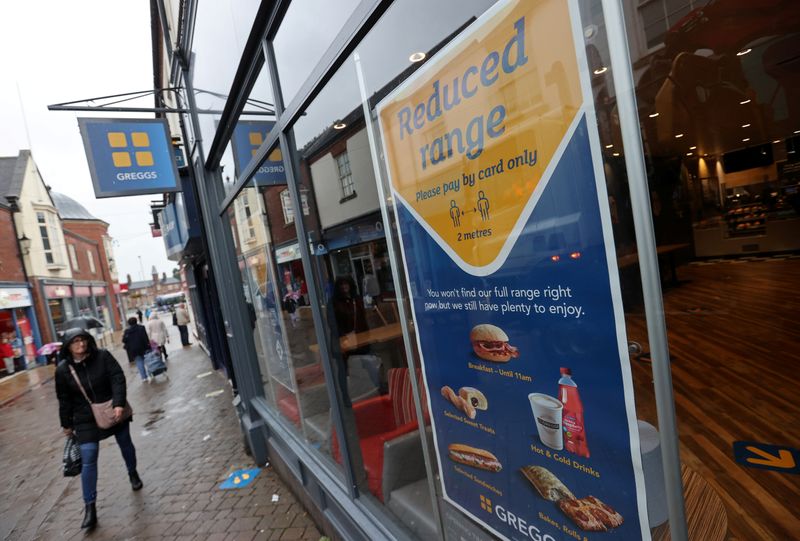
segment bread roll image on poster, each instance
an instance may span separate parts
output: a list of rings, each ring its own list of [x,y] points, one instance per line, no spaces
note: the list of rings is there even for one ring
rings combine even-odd
[[[448,446],[449,458],[454,461],[469,466],[488,471],[495,472],[501,471],[502,466],[496,456],[487,450],[482,449],[463,444],[452,444]]]
[[[488,402],[484,394],[476,388],[470,387],[463,387],[459,389],[459,396],[466,402],[476,409],[484,411],[488,410]]]
[[[530,482],[537,491],[541,497],[547,500],[557,502],[564,498],[569,499],[575,499],[573,493],[548,469],[540,466],[530,465],[519,469],[525,478]]]
[[[518,349],[512,346],[508,343],[509,339],[505,332],[498,327],[490,324],[481,324],[474,326],[470,334],[470,338],[475,354],[480,358],[487,361],[499,363],[504,363],[519,356]]]

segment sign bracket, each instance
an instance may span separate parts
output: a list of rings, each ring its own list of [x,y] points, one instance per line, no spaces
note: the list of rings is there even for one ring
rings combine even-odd
[[[175,94],[176,102],[180,102],[180,95],[184,88],[180,87],[167,87],[95,97],[48,105],[48,111],[75,111],[143,113],[184,113],[188,114],[190,110],[184,107],[169,107],[164,98],[165,94],[171,93]],[[243,115],[262,116],[275,116],[274,104],[253,98],[249,98],[245,101],[252,109],[241,112]],[[121,106],[119,104],[146,97],[152,94],[161,105],[152,107]],[[225,100],[228,96],[212,91],[195,88],[195,93],[200,94],[205,94]],[[215,109],[199,109],[198,114],[208,114],[221,115],[224,111]]]

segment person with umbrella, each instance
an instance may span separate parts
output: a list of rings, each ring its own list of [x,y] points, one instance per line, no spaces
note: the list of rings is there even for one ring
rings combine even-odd
[[[128,352],[128,355],[133,357],[141,377],[142,381],[149,381],[145,367],[144,360],[144,355],[150,348],[150,341],[145,328],[139,324],[136,317],[132,317],[128,319],[129,326],[124,332],[122,341],[124,349]]]

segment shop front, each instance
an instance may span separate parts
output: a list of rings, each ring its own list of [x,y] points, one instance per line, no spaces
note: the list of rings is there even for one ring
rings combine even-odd
[[[11,284],[7,285],[0,285],[0,335],[11,345],[14,356],[14,370],[23,370],[36,365],[37,359],[36,351],[41,344],[41,338],[35,313],[29,284]],[[0,364],[0,370],[4,366]]]
[[[73,286],[69,284],[53,284],[43,283],[44,294],[47,304],[47,313],[52,335],[57,336],[65,330],[64,324],[70,319],[78,315],[77,306],[73,297]]]
[[[537,539],[542,540],[685,539],[688,530],[708,539],[789,538],[798,512],[774,498],[768,512],[753,494],[795,494],[790,475],[768,480],[734,458],[735,443],[763,441],[790,447],[799,435],[779,421],[799,412],[792,399],[798,376],[774,367],[774,357],[800,361],[798,339],[780,305],[799,307],[797,294],[784,286],[797,276],[797,143],[800,113],[794,105],[798,80],[789,69],[800,7],[777,1],[771,13],[728,0],[708,3],[626,2],[621,13],[603,10],[618,3],[504,0],[432,3],[415,0],[327,3],[298,0],[274,8],[264,4],[245,23],[222,23],[219,8],[203,3],[195,13],[192,65],[171,84],[230,89],[221,119],[185,116],[187,145],[201,148],[194,160],[200,193],[222,315],[238,383],[236,403],[247,442],[257,461],[268,460],[293,487],[325,531],[346,539]],[[231,164],[233,126],[255,111],[234,106],[254,99],[276,104],[269,131],[250,138],[249,163]],[[753,377],[762,370],[778,379],[771,423],[745,405],[761,396]],[[290,198],[281,218],[270,219],[269,202],[253,196],[274,188]],[[250,31],[245,47],[219,43],[221,24],[230,35]],[[284,162],[280,179],[259,173],[279,156]],[[310,210],[287,219],[286,208],[300,208],[307,195]],[[310,29],[309,8],[326,25]],[[715,257],[743,256],[727,267]],[[299,292],[304,305],[285,302]]]

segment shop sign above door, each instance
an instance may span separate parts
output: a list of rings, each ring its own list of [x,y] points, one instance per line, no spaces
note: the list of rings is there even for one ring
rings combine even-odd
[[[29,290],[25,288],[5,288],[0,290],[0,309],[5,309],[30,306],[31,304],[31,298]]]
[[[180,191],[181,187],[166,119],[126,119],[78,118],[79,125],[97,198],[126,196]]]
[[[638,430],[612,228],[590,78],[577,0],[501,0],[376,106],[409,291],[444,499],[502,539],[578,540],[650,539]]]

